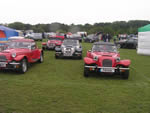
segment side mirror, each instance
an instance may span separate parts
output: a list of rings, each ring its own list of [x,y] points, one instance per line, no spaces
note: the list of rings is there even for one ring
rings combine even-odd
[[[88,50],[88,52],[91,52],[91,50]]]

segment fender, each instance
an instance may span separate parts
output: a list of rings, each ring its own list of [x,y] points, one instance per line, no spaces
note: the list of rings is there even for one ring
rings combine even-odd
[[[87,57],[85,57],[84,60],[85,64],[92,64],[97,62],[92,59]]]
[[[86,55],[88,56],[86,57],[91,57],[91,52],[87,51]]]
[[[132,63],[131,62],[130,60],[119,60],[121,61],[116,64],[118,65],[122,65],[126,67],[130,67],[128,66]]]
[[[42,49],[39,49],[40,54],[41,56],[41,54],[44,55],[44,53]],[[40,59],[40,56],[39,57],[38,59]]]
[[[26,56],[24,55],[20,55],[18,56],[17,56],[13,59],[16,61],[20,61]]]

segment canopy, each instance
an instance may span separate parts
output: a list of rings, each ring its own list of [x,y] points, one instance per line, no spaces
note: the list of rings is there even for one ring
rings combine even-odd
[[[138,29],[138,44],[137,53],[139,54],[146,55],[150,55],[150,24],[147,25]]]
[[[150,24],[147,25],[138,29],[139,32],[145,32],[150,31]]]
[[[0,25],[0,41],[7,41],[9,37],[16,36],[18,36],[18,32],[14,29],[10,28]]]

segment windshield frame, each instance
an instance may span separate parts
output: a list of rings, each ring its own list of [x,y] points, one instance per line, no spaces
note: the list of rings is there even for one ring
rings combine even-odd
[[[63,41],[63,45],[69,45],[78,46],[79,45],[79,41],[77,40],[65,40]],[[69,41],[70,41],[70,42],[66,42]],[[77,43],[73,43],[74,42],[75,42]],[[73,42],[71,43],[71,41]]]
[[[10,42],[8,42],[8,48],[11,48],[11,49],[31,49],[31,46],[32,46],[32,42],[26,42],[26,41],[10,41]],[[25,44],[26,43],[27,45],[26,46],[24,45],[24,46],[20,46],[20,44]],[[13,44],[13,45],[12,45]],[[19,46],[20,46],[20,47]]]
[[[117,53],[118,51],[116,46],[115,45],[93,45],[92,50],[91,48],[92,52],[110,52]],[[94,47],[96,46],[100,48],[96,50],[96,48],[94,51]],[[113,48],[110,48],[111,47]],[[102,50],[99,50],[100,49]]]

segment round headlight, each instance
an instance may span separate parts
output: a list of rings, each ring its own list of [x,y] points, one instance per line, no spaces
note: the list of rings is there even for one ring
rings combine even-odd
[[[120,57],[117,57],[116,60],[116,62],[120,62]]]
[[[16,53],[12,53],[12,57],[15,58],[16,57]]]
[[[93,60],[98,61],[98,56],[94,56],[93,59]]]

